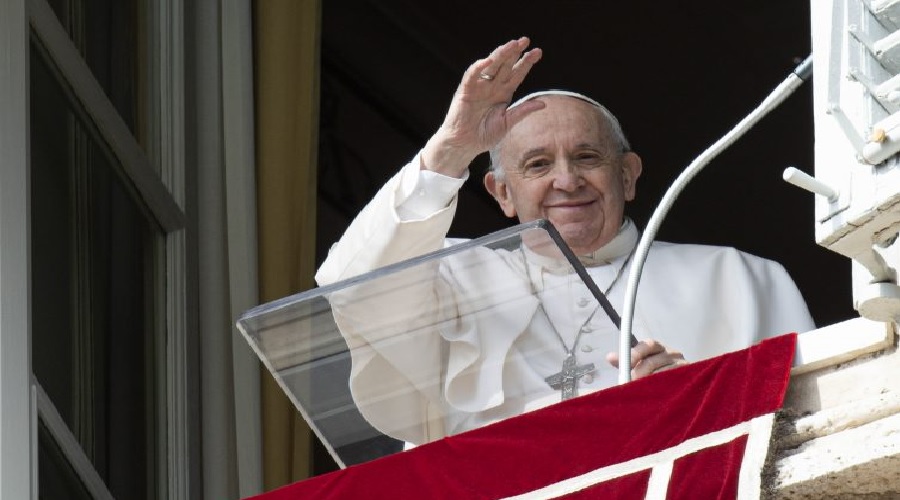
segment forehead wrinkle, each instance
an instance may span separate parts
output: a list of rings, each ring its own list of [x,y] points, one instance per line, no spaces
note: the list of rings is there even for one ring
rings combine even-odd
[[[598,141],[596,142],[583,142],[576,145],[574,149],[595,149],[604,151],[611,149],[608,144],[603,141]]]

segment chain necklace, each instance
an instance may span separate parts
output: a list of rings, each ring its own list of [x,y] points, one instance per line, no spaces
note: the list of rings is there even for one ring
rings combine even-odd
[[[592,363],[578,365],[575,353],[582,335],[600,307],[599,302],[591,313],[578,329],[572,347],[568,347],[543,305],[543,301],[539,297],[538,307],[544,315],[557,338],[566,356],[563,361],[562,367],[560,371],[544,379],[552,388],[561,390],[561,399],[566,400],[577,396],[577,383],[580,378],[594,371],[596,366]],[[635,252],[636,246],[634,246],[618,270],[614,278],[603,293],[606,297],[614,287],[618,283]],[[531,275],[529,264],[523,247],[519,246],[522,255],[528,280],[533,294],[538,298],[538,293]]]

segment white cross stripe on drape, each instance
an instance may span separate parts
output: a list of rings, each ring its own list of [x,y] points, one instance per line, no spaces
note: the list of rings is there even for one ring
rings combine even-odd
[[[774,414],[766,414],[724,429],[690,439],[672,447],[650,455],[643,456],[624,462],[600,468],[578,476],[545,486],[537,490],[507,498],[506,500],[524,500],[551,499],[574,493],[597,484],[648,469],[652,469],[646,499],[664,499],[675,460],[695,452],[727,443],[744,435],[748,436],[739,474],[738,500],[759,498],[761,482],[760,474],[765,461],[774,421]]]
[[[674,465],[674,460],[667,461],[653,467],[648,483],[647,492],[645,498],[650,499],[665,498]]]

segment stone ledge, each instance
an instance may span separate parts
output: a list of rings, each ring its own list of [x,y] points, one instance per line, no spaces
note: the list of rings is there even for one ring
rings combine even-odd
[[[777,473],[771,485],[775,492],[774,498],[787,500],[834,498],[854,498],[859,494],[874,495],[888,495],[884,498],[900,498],[900,413],[859,427],[808,441],[798,448],[784,451],[776,463]]]
[[[775,456],[772,475],[767,481],[768,497],[779,499],[900,499],[900,353],[897,349],[897,336],[893,325],[874,325],[864,320],[851,321],[801,335],[797,345],[805,350],[797,356],[807,362],[795,366],[784,406],[785,420],[779,428],[773,445]]]
[[[857,401],[817,412],[807,416],[796,418],[792,423],[792,432],[779,437],[778,448],[783,449],[795,448],[808,441],[865,425],[900,413],[900,394],[889,391],[875,397],[861,398]]]

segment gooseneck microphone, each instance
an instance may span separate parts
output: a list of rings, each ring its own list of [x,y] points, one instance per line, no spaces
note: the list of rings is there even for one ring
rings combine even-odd
[[[768,113],[777,107],[812,75],[812,55],[810,55],[750,113],[737,124],[734,128],[704,151],[680,174],[669,188],[653,213],[639,241],[632,266],[629,272],[622,315],[619,344],[619,370],[618,380],[620,384],[631,381],[631,344],[635,303],[638,286],[649,249],[665,217],[680,194],[691,180],[718,155],[749,130]]]

